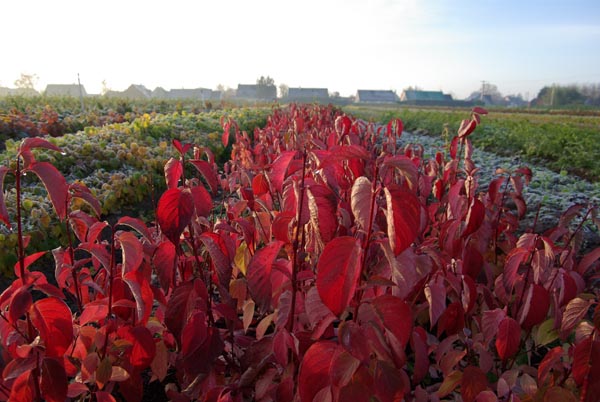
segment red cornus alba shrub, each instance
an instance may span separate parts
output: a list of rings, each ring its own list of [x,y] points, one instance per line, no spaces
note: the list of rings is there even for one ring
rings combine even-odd
[[[223,119],[223,145],[231,145],[231,159],[220,169],[209,150],[173,140],[173,157],[164,164],[167,189],[159,199],[154,224],[126,216],[111,224],[101,219],[99,203],[83,184],[69,183],[53,165],[35,160],[36,148],[61,151],[43,138],[24,139],[15,158],[0,167],[0,222],[18,233],[16,280],[0,295],[1,400],[22,401],[140,401],[148,394],[173,401],[441,401],[596,401],[600,392],[600,308],[597,289],[589,286],[596,279],[600,249],[582,252],[581,232],[584,224],[599,224],[595,205],[576,205],[565,212],[554,228],[543,233],[519,224],[527,212],[522,190],[531,178],[530,169],[498,170],[496,178],[481,188],[470,139],[486,110],[476,107],[448,148],[430,151],[417,144],[403,144],[401,120],[380,126],[354,119],[330,107],[294,106],[274,110],[265,127],[252,133],[241,132],[234,121]],[[67,228],[66,245],[50,251],[54,261],[54,279],[33,268],[48,251],[26,253],[28,238],[22,229],[21,187],[26,173],[44,183],[60,223]],[[8,189],[16,191],[16,216],[9,215],[3,193]]]

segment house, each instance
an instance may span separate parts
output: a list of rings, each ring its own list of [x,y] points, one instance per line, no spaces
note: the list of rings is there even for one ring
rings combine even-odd
[[[523,99],[521,95],[508,95],[504,97],[505,106],[509,107],[513,107],[517,108],[526,106],[527,102]]]
[[[109,91],[104,95],[107,97],[111,97],[131,99],[150,99],[152,96],[152,92],[143,85],[139,85],[131,84],[126,90],[121,92],[117,91]]]
[[[200,88],[194,89],[171,89],[169,92],[169,98],[174,99],[190,99],[205,100],[210,99],[212,93],[212,89]]]
[[[466,107],[473,106],[474,102],[470,101],[454,100],[450,94],[445,94],[441,91],[427,91],[415,89],[407,89],[402,92],[400,99],[400,103],[407,105],[430,106]]]
[[[362,103],[394,103],[398,102],[398,98],[395,92],[391,90],[358,90],[355,102]]]
[[[156,87],[152,92],[152,98],[159,99],[168,99],[169,97],[169,92],[164,89],[165,88],[160,87]]]
[[[277,97],[277,90],[275,85],[264,86],[243,84],[238,84],[236,95],[237,99],[260,100],[275,100]]]
[[[291,88],[291,86],[288,90],[288,94],[286,100],[293,101],[307,102],[322,101],[327,101],[329,98],[328,88]]]
[[[39,96],[39,94],[35,89],[31,88],[14,88],[0,87],[0,97],[11,96],[21,96],[26,97]]]
[[[452,101],[452,96],[444,94],[442,91],[427,91],[419,90],[409,89],[403,91],[400,98],[400,102],[443,102]]]
[[[44,92],[45,96],[61,96],[74,97],[87,96],[87,94],[84,87],[77,84],[48,84]]]

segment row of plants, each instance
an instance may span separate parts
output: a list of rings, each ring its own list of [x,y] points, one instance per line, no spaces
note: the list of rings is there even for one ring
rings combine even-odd
[[[600,390],[600,309],[598,289],[589,285],[598,278],[599,248],[580,256],[582,222],[600,223],[594,205],[574,205],[547,233],[517,233],[518,223],[527,210],[521,192],[532,176],[528,168],[501,172],[482,192],[473,160],[471,137],[486,111],[476,107],[454,135],[448,153],[438,152],[429,160],[419,144],[402,144],[403,121],[394,118],[382,127],[360,121],[331,108],[294,106],[273,110],[264,127],[249,135],[230,120],[223,120],[222,146],[232,145],[231,158],[220,171],[210,150],[174,138],[164,169],[166,189],[159,198],[155,223],[125,216],[111,223],[101,219],[101,204],[86,186],[68,181],[51,163],[36,159],[40,149],[61,153],[63,149],[41,138],[31,138],[20,142],[13,164],[0,167],[0,183],[15,180],[17,217],[8,215],[4,197],[0,198],[0,221],[18,232],[15,270],[16,280],[0,295],[1,399],[14,401],[115,400],[142,401],[149,384],[160,385],[151,397],[179,401],[345,401],[578,401],[595,401]],[[57,218],[67,229],[66,243],[53,250],[55,284],[51,284],[35,265],[48,251],[25,252],[28,238],[22,230],[22,180],[25,174],[42,180]]]
[[[222,119],[236,119],[240,130],[252,133],[256,127],[263,126],[270,109],[239,109],[216,111],[198,114],[189,114],[185,112],[166,114],[144,114],[129,123],[114,124],[101,127],[88,127],[83,131],[49,139],[51,143],[61,148],[64,155],[42,150],[36,155],[39,161],[53,164],[69,181],[85,185],[100,202],[102,216],[119,214],[125,209],[135,214],[143,213],[152,218],[154,213],[153,206],[161,192],[165,190],[163,167],[171,152],[170,138],[175,135],[183,141],[194,143],[207,149],[214,155],[217,162],[226,160],[230,148],[223,147],[220,140]],[[51,206],[42,185],[30,175],[22,179],[21,192],[27,200],[24,204],[24,226],[31,236],[31,249],[47,248],[52,245],[57,246],[59,241],[66,233],[64,226],[50,224]],[[17,234],[4,227],[0,227],[0,272],[8,274],[16,261],[14,249],[17,243]],[[8,162],[7,166],[14,169],[20,141],[8,140],[0,158]],[[14,218],[16,214],[16,193],[13,186],[6,194],[9,215]],[[10,184],[14,181],[9,177],[6,182]],[[139,205],[143,210],[137,211]]]
[[[490,117],[473,142],[476,147],[501,155],[517,155],[530,162],[543,165],[557,172],[563,172],[576,175],[592,181],[600,180],[600,150],[596,145],[600,139],[600,122],[598,116],[590,116],[518,113],[499,113],[495,116]],[[456,131],[462,119],[463,111],[451,110],[395,108],[395,109],[359,107],[349,109],[358,116],[369,118],[383,123],[391,118],[400,118],[407,122],[407,130],[412,131],[421,130],[431,135],[440,136],[447,130],[451,133]]]
[[[145,114],[170,114],[174,113],[201,114],[213,110],[223,110],[223,104],[215,105],[197,100],[186,99],[178,100],[137,100],[133,101],[113,98],[99,97],[85,98],[82,111],[80,100],[72,97],[2,97],[0,101],[0,149],[3,149],[3,142],[9,139],[18,140],[26,137],[45,136],[60,136],[67,133],[74,133],[89,127],[100,127],[108,124],[130,122]]]

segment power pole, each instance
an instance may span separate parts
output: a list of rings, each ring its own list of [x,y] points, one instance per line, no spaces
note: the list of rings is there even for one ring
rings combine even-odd
[[[85,111],[84,107],[83,94],[82,86],[81,85],[79,73],[77,74],[78,78],[78,84],[79,88],[80,102],[82,113],[86,112]]]

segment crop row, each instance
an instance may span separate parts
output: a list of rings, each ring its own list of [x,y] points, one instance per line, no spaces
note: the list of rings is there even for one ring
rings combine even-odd
[[[486,120],[486,125],[480,128],[477,137],[473,138],[473,144],[478,148],[504,156],[519,156],[528,162],[544,165],[555,171],[578,175],[583,178],[595,181],[600,180],[600,149],[597,145],[600,141],[600,117],[594,116],[512,113],[494,113]],[[410,131],[422,130],[430,135],[442,136],[444,132],[454,133],[459,126],[464,112],[453,110],[419,109],[398,108],[394,109],[362,107],[349,109],[358,116],[383,122],[395,117],[400,118],[407,122],[406,129]]]

